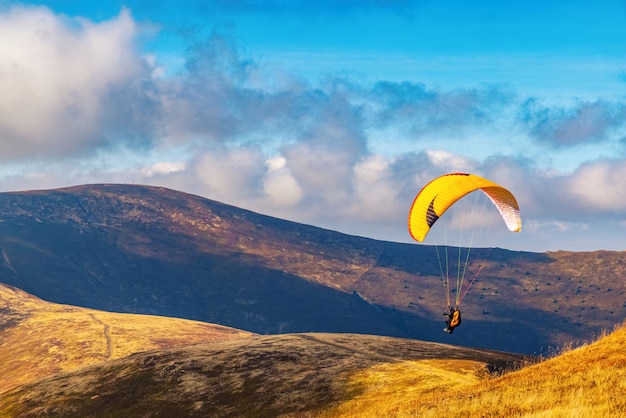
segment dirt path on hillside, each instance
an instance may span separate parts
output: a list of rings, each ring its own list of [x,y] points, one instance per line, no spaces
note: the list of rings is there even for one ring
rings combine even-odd
[[[92,318],[94,322],[98,323],[99,325],[103,326],[104,330],[103,331],[107,344],[107,349],[106,358],[109,359],[112,357],[112,340],[110,334],[110,325],[106,324],[96,317],[93,313],[89,313],[88,315]]]

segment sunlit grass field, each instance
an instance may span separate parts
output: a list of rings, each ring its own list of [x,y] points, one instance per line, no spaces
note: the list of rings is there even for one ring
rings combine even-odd
[[[609,335],[605,335],[596,341],[533,365],[495,377],[486,377],[480,363],[439,360],[435,361],[421,361],[379,366],[353,375],[350,384],[361,388],[359,395],[320,415],[326,417],[465,417],[520,417],[529,418],[578,417],[582,418],[626,416],[626,327],[622,325]]]
[[[249,337],[252,333],[211,324],[174,318],[141,315],[113,313],[46,302],[16,289],[0,286],[0,311],[4,314],[12,313],[21,317],[18,324],[3,330],[0,336],[0,393],[17,385],[33,382],[52,374],[127,356],[133,353],[155,349],[202,342]]]

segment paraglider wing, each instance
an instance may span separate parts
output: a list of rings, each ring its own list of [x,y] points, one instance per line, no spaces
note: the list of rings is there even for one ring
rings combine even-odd
[[[417,195],[409,213],[408,226],[411,236],[418,241],[423,241],[432,226],[445,211],[460,199],[478,189],[485,193],[497,208],[510,231],[517,232],[521,230],[521,221],[518,204],[512,193],[498,184],[476,175],[464,173],[452,173],[438,177],[426,185]]]

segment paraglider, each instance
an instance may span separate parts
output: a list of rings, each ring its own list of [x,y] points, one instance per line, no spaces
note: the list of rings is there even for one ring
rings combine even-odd
[[[446,316],[445,325],[444,331],[450,334],[455,330],[453,329],[460,325],[462,320],[460,310],[449,305],[449,312],[444,312],[443,316]]]
[[[422,242],[440,217],[458,201],[470,194],[479,190],[483,192],[498,210],[509,231],[520,232],[522,226],[519,207],[516,199],[510,191],[492,181],[473,174],[463,173],[449,173],[436,178],[429,182],[417,195],[410,209],[408,219],[408,227],[410,235],[417,241]],[[459,263],[457,285],[454,291],[456,295],[455,303],[453,304],[450,297],[451,292],[448,274],[447,261],[445,273],[440,261],[442,279],[446,293],[447,310],[444,314],[446,318],[444,331],[451,334],[455,328],[461,324],[461,317],[459,307],[463,298],[471,286],[476,280],[482,266],[481,264],[466,288],[462,289],[469,259],[470,248],[468,248],[466,257],[461,257],[461,250],[459,246]],[[463,258],[466,265],[461,269],[460,263]],[[437,256],[440,256],[437,247]]]

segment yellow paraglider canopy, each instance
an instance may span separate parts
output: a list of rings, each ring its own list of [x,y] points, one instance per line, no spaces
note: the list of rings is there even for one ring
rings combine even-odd
[[[517,232],[521,231],[521,221],[518,204],[512,193],[498,184],[476,175],[464,173],[452,173],[438,177],[426,185],[417,195],[409,213],[408,226],[411,236],[418,241],[423,241],[432,226],[445,211],[461,198],[479,189],[485,193],[497,208],[510,231]]]

